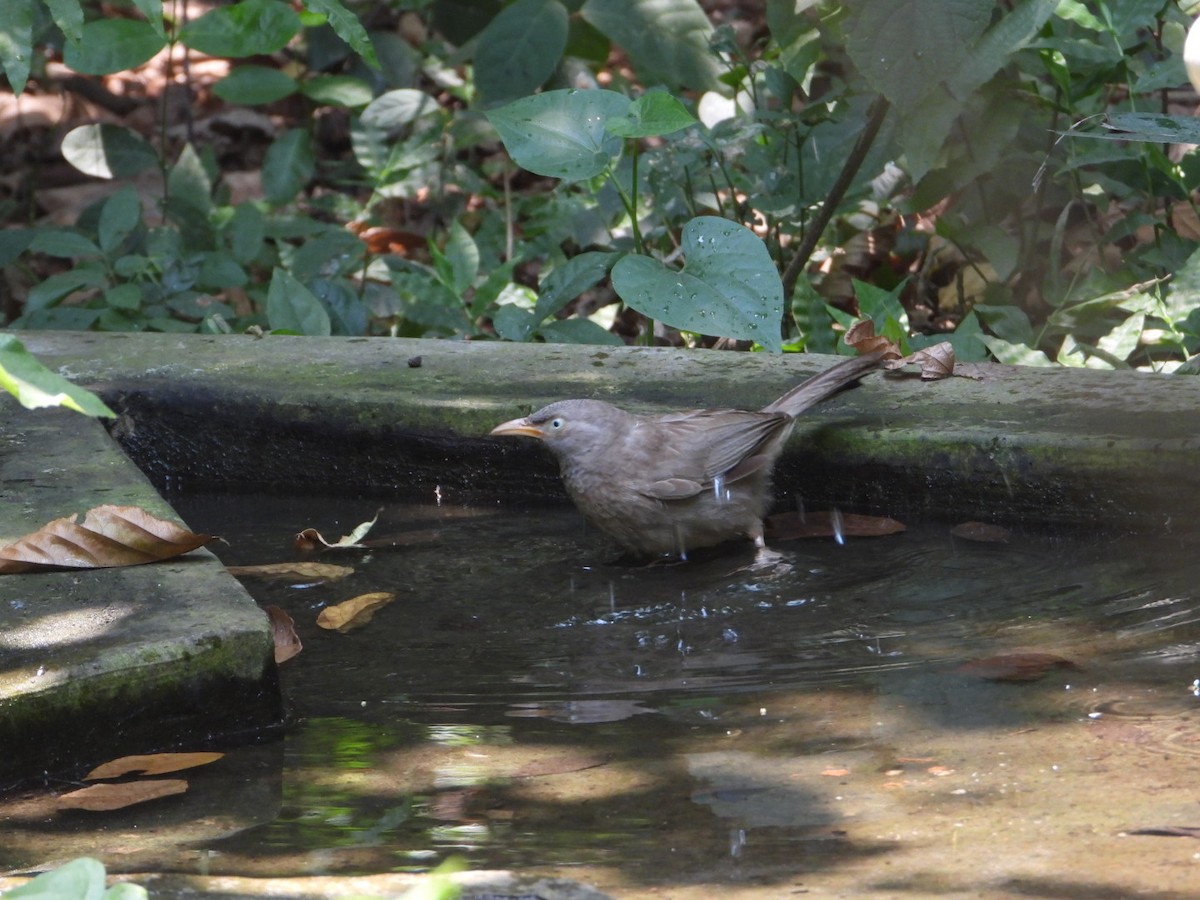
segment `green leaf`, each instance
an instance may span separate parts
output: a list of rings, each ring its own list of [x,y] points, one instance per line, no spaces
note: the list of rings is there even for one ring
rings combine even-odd
[[[473,284],[479,270],[480,252],[474,240],[457,219],[451,225],[445,249],[445,255],[451,266],[451,288],[461,297]]]
[[[136,191],[130,186],[126,186],[108,199],[101,210],[98,226],[98,236],[101,249],[110,256],[118,249],[121,244],[133,231],[141,221],[141,205]]]
[[[487,104],[505,101],[531,94],[551,76],[557,67],[567,43],[568,31],[568,11],[559,0],[517,0],[500,12],[479,35],[475,58],[475,80],[482,102]]]
[[[181,202],[195,211],[208,215],[212,208],[212,182],[195,148],[190,144],[185,144],[176,163],[168,173],[167,188],[168,196],[174,201]],[[264,162],[264,179],[266,166]]]
[[[550,343],[624,345],[624,341],[617,335],[613,334],[596,323],[583,318],[567,318],[543,323],[537,330],[544,340]]]
[[[497,333],[502,339],[517,342],[528,341],[532,336],[538,320],[533,313],[514,304],[505,304],[498,308],[492,318],[493,325]]]
[[[336,75],[318,75],[302,83],[301,88],[302,93],[318,104],[354,108],[365,106],[372,102],[373,94],[371,86],[361,79],[352,76]]]
[[[1095,138],[1114,141],[1142,141],[1158,143],[1200,143],[1200,119],[1192,117],[1181,117],[1152,113],[1110,113],[1100,122],[1102,130],[1073,130],[1059,133],[1074,137]]]
[[[696,124],[697,120],[676,97],[661,91],[652,91],[640,97],[631,104],[628,114],[611,118],[606,124],[606,128],[610,133],[622,138],[640,138],[667,135]]]
[[[724,68],[709,46],[713,28],[706,14],[695,0],[587,0],[579,11],[583,18],[612,41],[621,46],[630,57],[643,83],[661,82],[670,88],[688,88],[699,91],[721,89],[719,77]]]
[[[873,90],[884,94],[903,116],[915,114],[921,102],[935,85],[957,69],[989,24],[995,5],[994,0],[861,0],[849,7],[849,17],[846,23],[846,50]]]
[[[166,35],[163,19],[163,11],[162,0],[132,0],[133,4],[141,11],[150,26],[154,28],[165,41]]]
[[[82,28],[84,20],[83,6],[80,0],[44,0],[54,22],[64,34],[68,41],[78,44],[82,38]]]
[[[621,151],[621,140],[605,131],[605,124],[610,118],[626,114],[631,102],[619,93],[603,90],[557,90],[528,97],[484,113],[499,133],[509,153],[517,164],[532,172],[569,181],[585,180],[601,173],[614,161]]]
[[[38,229],[32,227],[27,229],[0,229],[0,268],[10,265],[26,251],[37,236],[42,232]]]
[[[153,166],[158,165],[158,156],[153,147],[136,134],[128,129],[108,124],[78,126],[63,138],[62,149],[64,158],[77,169],[85,174],[106,179],[132,177]]]
[[[1042,351],[1035,350],[1022,343],[1012,343],[997,337],[983,336],[981,339],[998,361],[1006,364],[1017,365],[1047,367],[1053,366],[1054,362],[1047,357]]]
[[[25,308],[27,312],[43,309],[54,305],[75,291],[87,288],[94,288],[106,283],[106,275],[103,268],[95,263],[86,263],[77,266],[71,270],[51,276],[33,287],[26,297]]]
[[[101,248],[84,236],[74,231],[63,229],[46,229],[34,233],[29,248],[33,251],[60,258],[87,258],[101,255]]]
[[[142,294],[140,289],[137,285],[130,283],[125,283],[106,290],[103,294],[104,301],[107,306],[114,309],[135,310],[141,308]]]
[[[282,49],[301,29],[300,19],[289,5],[279,0],[243,0],[232,5],[214,8],[185,26],[181,33],[181,40],[188,47],[213,56],[224,57],[241,57],[270,54]]]
[[[281,331],[314,336],[329,336],[331,332],[331,323],[329,315],[315,295],[283,269],[275,268],[268,291],[266,312],[271,331]]]
[[[435,98],[419,90],[404,88],[390,91],[374,99],[363,111],[360,116],[360,122],[365,126],[382,131],[391,131],[414,121],[419,117],[438,111],[440,108]]]
[[[315,158],[310,135],[301,129],[292,129],[275,141],[266,153],[262,169],[263,188],[267,199],[275,206],[290,202],[306,185],[311,178],[315,168]]]
[[[254,65],[243,65],[232,70],[228,75],[213,86],[214,93],[227,102],[244,105],[254,105],[270,103],[295,93],[300,87],[295,80],[280,70],[270,67]]]
[[[38,362],[14,336],[0,333],[0,386],[15,396],[22,406],[28,409],[63,406],[90,416],[115,418],[115,413],[94,394],[75,385]],[[4,896],[22,898],[63,897],[82,898],[97,895],[104,889],[104,869],[96,860],[80,859],[38,876],[26,884],[8,891]]]
[[[226,228],[227,242],[231,256],[239,262],[245,264],[254,260],[262,249],[265,233],[265,220],[261,211],[252,203],[242,203],[235,208],[233,216]]]
[[[601,281],[622,254],[610,252],[588,251],[575,256],[556,268],[541,282],[540,291],[535,310],[540,321],[557,313],[582,293]]]
[[[0,65],[3,69],[13,93],[20,96],[29,76],[33,51],[33,4],[27,0],[0,0]]]
[[[683,271],[675,272],[649,257],[628,255],[612,267],[612,287],[627,304],[646,315],[679,329],[704,334],[751,340],[774,352],[781,349],[780,325],[784,303],[782,283],[768,251],[762,241],[744,226],[726,219],[708,216],[691,219],[682,231],[682,247],[687,261]]]
[[[377,69],[379,65],[375,50],[365,29],[357,17],[337,0],[304,0],[307,10],[324,14],[327,18],[328,23],[335,33],[369,65]]]
[[[107,18],[86,22],[82,27],[82,37],[79,43],[68,42],[63,48],[63,61],[71,69],[82,74],[102,75],[133,69],[146,62],[167,44],[161,33],[148,23],[124,18]]]

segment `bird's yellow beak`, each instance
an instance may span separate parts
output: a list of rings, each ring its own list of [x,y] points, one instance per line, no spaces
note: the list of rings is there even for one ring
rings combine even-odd
[[[527,418],[518,418],[501,424],[492,429],[489,435],[494,436],[525,436],[540,439],[544,438],[545,434],[541,428],[530,424]]]

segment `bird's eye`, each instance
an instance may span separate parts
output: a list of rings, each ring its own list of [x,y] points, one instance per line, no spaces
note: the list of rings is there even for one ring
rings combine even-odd
[[[565,425],[565,421],[561,417],[556,417],[549,422],[550,428],[554,430],[559,430]]]

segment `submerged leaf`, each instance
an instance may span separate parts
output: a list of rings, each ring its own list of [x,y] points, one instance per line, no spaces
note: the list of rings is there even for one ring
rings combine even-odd
[[[227,571],[235,577],[259,577],[283,580],[284,579],[301,578],[322,581],[338,580],[354,573],[355,570],[351,567],[320,563],[300,562],[283,563],[227,567]]]
[[[361,595],[336,605],[325,608],[318,617],[317,624],[324,629],[345,633],[364,626],[372,619],[375,612],[395,599],[395,594],[388,592],[374,592]]]
[[[58,799],[57,805],[61,809],[76,809],[92,811],[106,811],[119,809],[140,803],[185,792],[188,788],[188,782],[180,779],[156,779],[152,780],[118,783],[106,783],[94,785],[62,795]]]
[[[206,752],[174,753],[167,752],[155,754],[124,756],[101,765],[95,768],[85,776],[84,780],[110,779],[133,773],[144,775],[154,775],[168,773],[209,764],[225,756],[222,752]]]
[[[272,628],[274,648],[274,658],[277,666],[299,654],[303,648],[300,640],[295,630],[293,618],[279,607],[274,605],[268,605],[265,609]]]
[[[0,575],[57,568],[98,568],[137,565],[169,559],[198,548],[214,539],[211,535],[192,533],[182,526],[156,517],[138,507],[105,505],[89,510],[80,522],[77,516],[60,518],[0,549]]]
[[[1070,660],[1053,654],[1037,652],[1018,652],[988,657],[967,662],[957,667],[956,672],[998,682],[1028,682],[1038,680],[1054,669],[1080,670],[1079,666]]]
[[[803,515],[793,512],[770,515],[767,520],[770,536],[775,540],[785,540],[824,537],[874,537],[903,532],[907,529],[904,524],[890,518],[846,513],[816,512]]]

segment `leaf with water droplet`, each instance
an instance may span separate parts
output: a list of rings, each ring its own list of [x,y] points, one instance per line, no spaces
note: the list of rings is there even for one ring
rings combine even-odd
[[[781,336],[771,323],[780,322],[783,314],[783,287],[767,248],[753,232],[729,220],[712,216],[693,219],[685,227],[682,234],[686,265],[679,273],[648,257],[632,255],[625,257],[612,270],[613,287],[627,304],[640,312],[674,327],[700,333],[755,341],[771,351],[781,350]]]

